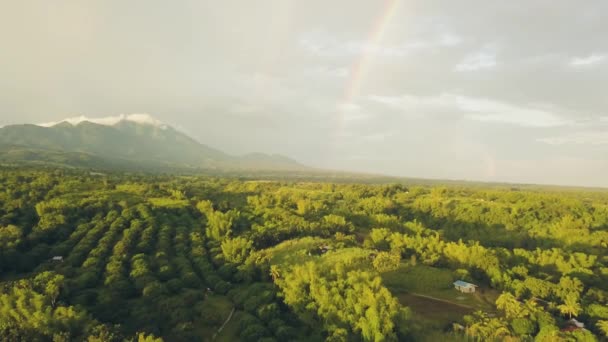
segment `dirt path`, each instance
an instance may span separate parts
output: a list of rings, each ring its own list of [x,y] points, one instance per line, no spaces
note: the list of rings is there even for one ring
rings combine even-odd
[[[475,309],[474,307],[467,305],[446,300],[438,298],[420,294],[415,293],[411,293],[409,294],[418,297],[432,300],[460,307],[467,309]]]
[[[230,321],[235,311],[235,307],[233,307],[228,317],[222,325],[215,334],[214,334],[212,339],[215,340],[216,338],[221,332],[224,328]]]

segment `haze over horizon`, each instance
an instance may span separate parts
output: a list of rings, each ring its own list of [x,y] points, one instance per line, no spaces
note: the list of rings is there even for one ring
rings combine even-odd
[[[48,2],[27,0],[6,4],[0,15],[0,38],[4,44],[0,69],[0,125],[57,122],[69,117],[112,117],[122,114],[147,113],[204,143],[235,155],[256,152],[281,154],[313,167],[413,177],[567,185],[608,186],[608,98],[604,94],[608,81],[608,43],[604,38],[608,25],[601,15],[608,12],[608,3],[596,1],[581,3],[559,3],[546,1],[494,3],[475,1],[452,3],[433,1],[306,1],[209,2],[203,1],[162,2],[158,1]]]

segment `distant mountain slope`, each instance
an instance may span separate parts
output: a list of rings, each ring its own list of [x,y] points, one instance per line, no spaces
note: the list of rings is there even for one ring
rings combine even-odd
[[[229,155],[221,151],[202,144],[181,132],[152,118],[135,121],[126,117],[110,123],[96,123],[84,120],[74,121],[66,121],[46,126],[28,124],[7,126],[0,129],[0,161],[15,163],[22,162],[51,162],[74,166],[107,165],[119,166],[124,165],[153,167],[227,169],[260,169],[301,170],[307,168],[291,159],[281,156],[256,153],[240,157]]]

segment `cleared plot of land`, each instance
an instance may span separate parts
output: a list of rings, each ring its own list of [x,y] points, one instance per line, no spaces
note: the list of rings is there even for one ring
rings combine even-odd
[[[226,296],[210,295],[204,302],[206,314],[201,319],[200,324],[194,324],[200,328],[198,328],[199,334],[211,338],[229,315],[233,307],[232,303]],[[222,331],[227,333],[228,323]]]
[[[396,296],[402,304],[409,306],[413,310],[414,314],[420,318],[427,319],[441,323],[448,323],[460,321],[464,315],[472,313],[475,310],[440,300],[433,299],[413,294],[408,294],[404,293]]]
[[[235,311],[232,317],[228,323],[224,327],[221,332],[217,335],[215,341],[222,342],[227,342],[240,340],[239,339],[238,333],[240,321],[243,315],[243,311]]]
[[[475,310],[494,311],[494,303],[499,294],[498,291],[481,286],[479,287],[477,292],[470,294],[462,293],[454,289],[453,284],[456,277],[451,270],[432,267],[422,265],[412,266],[404,263],[395,271],[389,272],[382,275],[384,283],[391,291],[397,295],[402,294],[415,294],[430,297],[439,300],[443,300],[445,304],[454,304],[451,306],[459,306]]]
[[[453,271],[421,265],[413,266],[404,263],[398,270],[386,273],[382,275],[384,283],[393,293],[403,305],[408,306],[412,311],[413,332],[423,332],[433,331],[438,332],[433,337],[415,334],[422,340],[431,340],[436,339],[451,340],[458,337],[448,333],[440,333],[450,329],[453,323],[462,321],[464,316],[478,310],[482,310],[492,313],[495,309],[493,304],[498,295],[497,291],[483,288],[473,294],[463,294],[454,289],[452,284],[455,279]]]

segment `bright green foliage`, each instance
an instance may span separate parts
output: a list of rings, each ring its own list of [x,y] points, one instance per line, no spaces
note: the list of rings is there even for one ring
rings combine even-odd
[[[210,340],[234,308],[232,319],[215,340],[308,341],[455,340],[592,340],[606,333],[608,290],[608,228],[608,192],[596,190],[456,184],[438,187],[428,183],[412,187],[399,184],[356,184],[354,179],[333,184],[300,175],[264,175],[264,181],[194,175],[91,173],[76,169],[0,167],[0,340],[115,341],[146,339],[152,334],[167,341]],[[578,314],[589,330],[561,332],[563,321]],[[460,294],[451,285],[457,278],[479,285],[477,294]],[[488,311],[469,315],[473,307]]]
[[[217,241],[221,241],[230,235],[232,231],[232,227],[236,218],[238,217],[239,213],[236,211],[230,211],[226,213],[218,211],[214,211],[207,214],[207,237]]]
[[[224,256],[227,261],[234,263],[242,263],[247,257],[250,253],[252,249],[252,242],[244,238],[238,237],[237,238],[224,240],[221,244],[221,248]]]
[[[148,335],[144,333],[139,333],[137,336],[137,342],[163,342],[163,339],[161,338],[157,338],[153,335]]]
[[[518,336],[528,336],[532,335],[535,331],[535,325],[533,321],[529,319],[525,318],[516,318],[511,321],[510,325],[512,329],[514,334]]]
[[[13,248],[19,244],[21,240],[22,235],[22,231],[18,227],[14,225],[9,225],[5,227],[0,226],[0,249]]]
[[[399,268],[401,261],[401,257],[400,253],[390,252],[380,252],[374,257],[373,264],[374,268],[379,272],[383,273],[393,271]]]
[[[500,296],[496,301],[496,307],[501,310],[504,311],[506,318],[523,318],[529,315],[529,313],[526,309],[524,305],[517,300],[511,293],[506,292],[500,295]]]
[[[465,321],[467,324],[466,333],[467,335],[478,339],[482,341],[490,341],[503,339],[503,338],[511,335],[510,331],[504,320],[500,318],[493,318],[482,312],[478,311],[474,313],[474,315],[465,317]]]
[[[197,203],[196,207],[201,213],[206,215],[213,212],[213,204],[212,202],[207,200],[204,200]]]
[[[597,325],[597,327],[604,335],[604,336],[608,337],[608,321],[604,320],[600,321],[598,321],[596,325]]]
[[[579,303],[579,299],[577,294],[576,293],[572,293],[567,295],[565,299],[563,304],[558,305],[558,308],[562,314],[567,315],[568,315],[570,319],[573,316],[577,316],[578,314],[582,309]]]
[[[387,289],[382,286],[380,278],[373,276],[368,272],[354,271],[346,272],[343,267],[337,266],[335,271],[325,275],[321,274],[313,262],[308,264],[295,266],[279,283],[283,290],[285,301],[288,305],[293,306],[296,311],[305,314],[309,312],[322,318],[325,323],[325,327],[333,341],[340,336],[344,336],[345,331],[355,331],[366,341],[381,341],[394,339],[394,321],[400,312],[400,306]]]
[[[21,281],[11,288],[9,292],[0,295],[0,337],[4,340],[10,340],[10,336],[19,336],[25,340],[35,340],[39,338],[51,338],[56,335],[65,334],[73,338],[85,336],[87,331],[94,323],[86,312],[71,306],[61,306],[53,307],[55,289],[44,288],[49,294],[37,292],[34,288],[39,287],[26,281]]]
[[[37,275],[36,276],[33,281],[34,288],[35,288],[40,292],[44,294],[49,298],[51,302],[51,306],[55,307],[55,303],[64,285],[64,276],[56,274],[52,272],[43,272]]]

